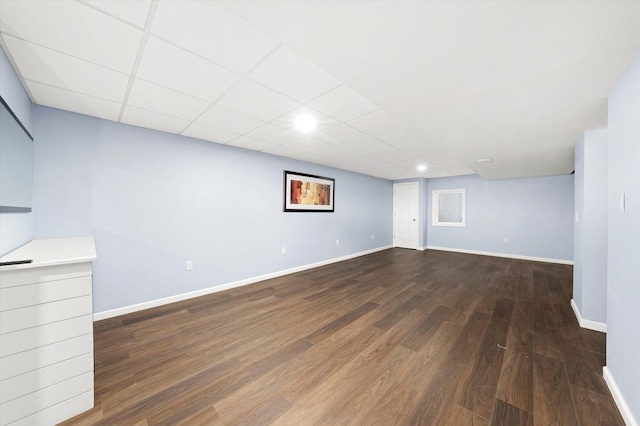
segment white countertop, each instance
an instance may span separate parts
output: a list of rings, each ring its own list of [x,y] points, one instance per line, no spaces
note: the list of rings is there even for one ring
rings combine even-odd
[[[92,261],[97,258],[96,253],[94,239],[93,237],[72,237],[68,238],[34,239],[30,242],[0,258],[0,262],[20,260],[33,259],[32,263],[14,265],[0,266],[0,271],[19,269],[25,269],[46,266]]]

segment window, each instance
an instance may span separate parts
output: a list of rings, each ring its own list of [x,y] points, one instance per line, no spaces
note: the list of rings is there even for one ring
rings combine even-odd
[[[461,227],[465,226],[465,189],[453,189],[451,190],[436,190],[432,191],[432,226],[456,226]]]

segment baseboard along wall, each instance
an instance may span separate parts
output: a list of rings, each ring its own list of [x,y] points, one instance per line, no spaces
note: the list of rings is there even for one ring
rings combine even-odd
[[[389,245],[328,260],[262,275],[199,290],[126,306],[105,311],[99,312],[93,314],[93,320],[97,321],[156,307],[226,290],[302,271],[313,268],[335,263],[354,258],[393,248],[393,246]],[[479,251],[475,250],[458,249],[442,247],[427,246],[416,248],[420,251],[431,250],[437,250],[498,257],[563,264],[573,265],[573,261],[559,259],[545,258]],[[584,327],[587,328],[603,331],[599,328]],[[586,324],[594,323],[586,321]]]
[[[607,385],[618,408],[627,426],[640,426],[636,420],[630,408],[617,385],[612,375],[610,370],[605,365],[603,368],[603,376]]]
[[[148,309],[193,298],[251,284],[262,281],[283,276],[326,265],[343,261],[392,248],[392,246],[384,246],[378,248],[323,261],[262,275],[219,285],[163,298],[140,303],[110,310],[99,312],[93,314],[93,321],[97,321]]]
[[[581,314],[577,305],[573,298],[571,301],[571,306],[578,321],[579,325],[583,328],[601,332],[606,333],[606,329],[607,327],[606,323],[589,320],[582,318]]]
[[[474,250],[461,249],[444,247],[426,246],[417,249],[422,251],[426,249],[454,252],[490,256],[534,261],[559,264],[572,265],[575,263],[571,260],[538,257],[521,255],[505,253],[489,252]]]

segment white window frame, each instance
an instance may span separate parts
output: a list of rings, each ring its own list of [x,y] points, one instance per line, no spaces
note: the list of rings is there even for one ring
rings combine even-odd
[[[462,227],[466,227],[466,194],[465,189],[448,189],[444,190],[432,190],[432,225],[435,226]],[[454,194],[452,193],[462,194],[462,218],[461,222],[440,222],[438,217],[439,205],[439,195],[442,194]]]

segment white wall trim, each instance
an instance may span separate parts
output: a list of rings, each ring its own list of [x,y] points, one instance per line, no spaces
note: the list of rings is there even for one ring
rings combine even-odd
[[[416,250],[420,251],[424,251],[427,250],[427,247],[422,247],[418,246]]]
[[[606,323],[583,319],[580,312],[578,307],[574,300],[575,299],[571,299],[571,306],[574,312],[579,323],[580,327],[600,332],[606,333],[606,329],[607,327]]]
[[[603,376],[607,385],[618,408],[627,426],[639,426],[639,425],[625,400],[625,399],[617,385],[609,369],[605,365],[603,368]]]
[[[93,314],[93,320],[97,321],[164,305],[222,291],[290,274],[322,266],[347,260],[385,250],[393,247],[389,245],[336,258],[305,265],[258,276],[203,289],[140,303],[106,311],[98,312]]]
[[[442,247],[428,246],[426,248],[430,250],[435,250],[455,252],[480,255],[526,260],[560,264],[572,265],[575,263],[571,260],[557,259],[551,258],[547,258],[528,256],[505,253],[487,252],[483,251],[462,249]]]

